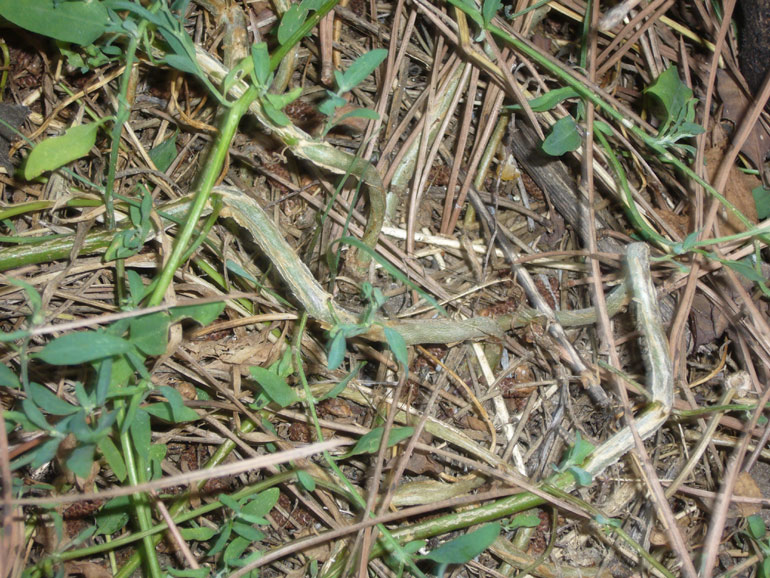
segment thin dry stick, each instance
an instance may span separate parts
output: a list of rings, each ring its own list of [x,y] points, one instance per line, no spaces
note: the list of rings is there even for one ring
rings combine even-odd
[[[121,496],[131,495],[190,483],[195,481],[213,479],[242,473],[247,471],[261,469],[304,458],[345,445],[350,445],[353,441],[345,440],[331,440],[277,453],[244,460],[215,467],[210,469],[193,471],[140,484],[107,489],[96,493],[91,492],[38,498],[24,498],[12,499],[8,502],[14,505],[25,505],[38,506],[79,502],[84,501],[109,499]]]
[[[189,567],[195,569],[199,568],[197,561],[182,536],[177,526],[165,505],[161,500],[157,499],[155,492],[149,492],[154,499],[154,504],[161,516],[168,526],[168,530],[176,544],[182,553]]]

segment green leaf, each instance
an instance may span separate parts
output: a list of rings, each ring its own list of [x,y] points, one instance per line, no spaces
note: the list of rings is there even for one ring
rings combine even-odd
[[[576,432],[575,442],[569,449],[561,466],[562,472],[567,466],[574,465],[578,465],[582,464],[586,457],[595,449],[593,445],[582,438],[580,432]]]
[[[299,86],[286,93],[280,95],[276,94],[267,93],[263,96],[269,103],[277,109],[281,110],[286,106],[294,101],[302,95],[302,87]]]
[[[202,541],[207,541],[217,534],[218,530],[206,527],[196,527],[194,528],[180,528],[181,535],[185,540]]]
[[[334,398],[344,390],[353,377],[355,377],[365,364],[364,362],[360,362],[353,370],[344,377],[341,381],[325,394],[318,398],[317,403],[327,399]]]
[[[198,76],[202,75],[196,61],[186,54],[168,54],[164,57],[164,61],[167,65],[180,71]]]
[[[96,515],[97,534],[102,535],[111,535],[123,529],[129,523],[129,512],[132,511],[132,506],[130,496],[120,496],[109,501],[104,505]]]
[[[484,23],[484,27],[488,28],[490,23],[497,13],[501,5],[501,0],[484,0],[482,8],[482,16]]]
[[[143,408],[147,413],[166,422],[173,423],[179,423],[198,420],[200,416],[192,409],[183,405],[174,411],[169,402],[160,402],[148,405]]]
[[[52,428],[40,410],[29,397],[22,400],[21,406],[24,414],[29,421],[39,428],[45,431],[50,431]]]
[[[741,275],[756,283],[763,284],[768,280],[758,273],[753,265],[745,260],[740,261],[724,260],[723,263]]]
[[[676,66],[670,66],[648,87],[644,90],[645,94],[650,95],[658,106],[656,113],[664,122],[659,132],[663,133],[670,124],[683,117],[686,112],[687,102],[692,98],[693,92],[680,79]]]
[[[253,366],[249,368],[252,376],[262,389],[267,396],[270,399],[281,407],[286,407],[296,402],[298,398],[295,392],[288,384],[285,379],[270,371],[261,367]]]
[[[83,363],[97,360],[129,352],[133,348],[129,342],[119,337],[98,331],[85,331],[62,335],[49,343],[35,356],[52,365],[79,365]]]
[[[589,486],[592,482],[592,474],[583,469],[573,465],[567,468],[567,471],[572,474],[575,479],[578,486]]]
[[[264,99],[261,102],[262,108],[265,113],[273,123],[280,127],[288,126],[291,122],[287,115],[273,105],[268,101]]]
[[[251,46],[251,53],[255,77],[260,87],[267,88],[270,74],[270,59],[266,42],[260,42]]]
[[[242,506],[241,513],[251,516],[258,517],[263,517],[269,513],[276,505],[280,496],[280,490],[277,488],[270,488],[257,495]]]
[[[174,134],[155,147],[150,150],[148,154],[158,170],[165,172],[171,165],[178,154],[176,146],[177,135],[179,131],[177,129]]]
[[[28,394],[37,406],[50,414],[62,416],[69,415],[79,412],[79,408],[58,397],[54,393],[44,386],[34,382],[29,384]]]
[[[447,542],[438,548],[426,555],[421,558],[432,560],[440,564],[463,564],[467,563],[485,551],[497,538],[500,532],[500,524],[499,523],[488,524],[474,531]]]
[[[384,427],[380,426],[371,430],[371,431],[361,437],[352,449],[344,455],[345,459],[358,454],[373,453],[379,449],[384,431]],[[391,447],[413,435],[414,431],[414,427],[408,426],[406,427],[397,427],[392,429],[388,440],[387,447]]]
[[[174,423],[197,420],[199,417],[197,413],[192,409],[184,405],[184,400],[181,394],[175,389],[169,386],[160,386],[159,389],[164,395],[168,401],[173,419]]]
[[[67,130],[64,135],[46,139],[34,146],[27,158],[23,170],[23,175],[26,180],[32,180],[44,172],[55,170],[72,161],[87,155],[95,143],[100,123],[91,123],[72,127]]]
[[[398,363],[400,363],[404,368],[407,373],[408,371],[408,352],[406,343],[400,333],[391,327],[383,326],[385,338]]]
[[[599,514],[595,517],[595,521],[599,524],[612,527],[621,528],[622,526],[622,521],[618,519],[614,518],[608,518],[601,514]]]
[[[337,369],[343,363],[347,350],[346,338],[343,331],[337,331],[332,339],[328,349],[327,362],[328,369],[333,370]]]
[[[574,120],[571,116],[564,116],[555,123],[546,137],[542,144],[542,150],[547,154],[551,156],[560,156],[568,152],[576,150],[581,145],[581,138]]]
[[[186,318],[191,318],[203,326],[210,324],[218,318],[224,310],[226,305],[223,301],[196,305],[177,306],[170,309],[171,320],[175,321]]]
[[[567,86],[551,90],[535,98],[528,101],[530,108],[535,112],[544,112],[552,109],[562,102],[569,99],[579,97],[579,94],[571,87]],[[518,111],[522,110],[522,105],[512,105],[505,107],[513,111]]]
[[[251,544],[253,540],[242,537],[235,537],[228,545],[223,554],[223,560],[227,566],[238,566],[239,560],[241,556]]]
[[[518,514],[505,525],[505,530],[510,531],[523,527],[530,528],[539,526],[541,521],[538,515],[534,514]]]
[[[756,207],[758,219],[763,220],[770,217],[770,190],[760,185],[760,186],[752,190],[752,192]]]
[[[104,457],[107,463],[116,477],[121,482],[125,480],[127,473],[125,463],[120,453],[111,438],[105,436],[98,442],[97,446]]]
[[[0,0],[0,15],[24,29],[59,40],[80,45],[90,45],[103,34],[109,21],[107,10],[103,4],[96,0],[85,1],[37,0]]]
[[[232,522],[225,524],[224,528],[221,530],[217,539],[210,549],[206,554],[206,556],[213,556],[217,554],[223,550],[227,544],[227,543],[232,532]]]
[[[307,10],[302,5],[292,4],[289,8],[283,15],[277,31],[277,36],[279,44],[283,45],[290,39],[295,32],[297,32],[304,22],[307,16]]]
[[[298,480],[300,484],[306,491],[311,492],[315,490],[316,486],[314,478],[304,470],[298,470],[297,473]]]
[[[93,444],[85,444],[77,447],[72,451],[66,460],[66,464],[67,468],[81,478],[86,478],[90,475],[92,466],[94,459],[94,450],[96,446]]]
[[[159,356],[164,354],[168,345],[168,329],[170,321],[170,316],[164,312],[157,312],[152,314],[135,317],[130,320],[130,342],[136,346],[142,353],[148,356]]]
[[[333,117],[336,109],[346,105],[347,101],[343,98],[333,93],[329,92],[328,91],[329,97],[318,106],[318,111],[328,117]]]
[[[337,81],[339,95],[356,87],[377,68],[386,57],[388,52],[386,49],[376,49],[362,55],[354,61],[346,71],[342,74],[335,70],[335,77]]]
[[[747,516],[746,520],[748,525],[748,529],[751,536],[756,540],[761,540],[765,538],[766,532],[766,527],[763,518],[759,515],[755,515]]]
[[[0,364],[0,386],[8,387],[14,389],[21,388],[21,383],[17,375],[9,368],[5,364]]]
[[[362,118],[370,120],[376,120],[380,117],[375,111],[367,108],[359,108],[348,112],[342,115],[338,118],[334,120],[335,125],[341,124],[341,123],[350,118]]]
[[[150,414],[142,409],[138,409],[135,414],[129,428],[131,437],[135,450],[146,457],[152,444],[152,432],[151,427]]]
[[[249,524],[237,520],[233,522],[233,532],[244,538],[245,538],[251,542],[259,541],[264,537],[263,533]]]

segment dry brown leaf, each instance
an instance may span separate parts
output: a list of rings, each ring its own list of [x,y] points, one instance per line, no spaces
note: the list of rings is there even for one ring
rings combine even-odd
[[[763,498],[760,488],[749,472],[740,472],[736,480],[734,491],[734,495],[755,498]],[[746,517],[760,513],[761,509],[761,504],[756,503],[736,502],[735,505],[741,517]]]
[[[720,69],[717,73],[717,90],[723,105],[723,118],[732,122],[737,128],[750,104],[749,98],[727,72]],[[770,150],[770,135],[761,122],[757,122],[740,151],[751,161],[755,168],[762,170],[765,158]]]
[[[761,185],[760,180],[754,176],[745,174],[735,166],[732,166],[723,194],[730,202],[753,223],[757,223],[757,212],[752,190]],[[729,235],[745,231],[745,227],[732,212],[728,212],[723,206],[720,210],[720,235]],[[714,147],[705,152],[706,171],[711,182],[724,154],[724,150],[720,147]]]

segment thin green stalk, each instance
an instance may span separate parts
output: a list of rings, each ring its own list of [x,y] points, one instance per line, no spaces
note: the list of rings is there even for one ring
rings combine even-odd
[[[198,222],[209,199],[212,189],[218,178],[231,142],[234,136],[241,118],[258,94],[256,87],[250,86],[238,100],[229,108],[225,110],[219,137],[216,141],[204,167],[196,194],[183,227],[177,237],[170,257],[158,278],[158,282],[148,302],[148,306],[160,305],[176,271],[183,264],[183,258]]]
[[[145,481],[142,463],[137,467],[135,456],[130,437],[130,432],[127,430],[120,433],[120,441],[129,481],[131,485],[137,485]],[[132,502],[134,506],[137,520],[141,531],[146,532],[153,527],[153,523],[148,500],[146,494],[132,495]],[[162,573],[152,538],[148,535],[143,538],[142,542],[149,573],[152,578],[161,578]],[[125,401],[121,399],[117,403],[119,408],[121,422],[125,416]]]
[[[316,437],[319,441],[323,441],[323,435],[315,407],[315,402],[304,372],[301,356],[301,340],[308,318],[307,312],[302,314],[292,348],[294,360],[294,366],[304,390],[306,403],[316,432]],[[402,550],[401,545],[391,536],[391,532],[382,524],[378,524],[377,528],[382,533],[382,539],[389,552],[397,552],[400,560],[406,563],[412,573],[416,576],[425,578],[410,556]],[[367,504],[344,474],[328,451],[323,451],[323,457],[329,466],[346,488],[352,500],[359,509],[365,510]],[[375,513],[369,512],[372,517]],[[386,444],[386,439],[381,442]]]
[[[272,54],[270,60],[270,70],[275,71],[278,67],[286,54],[288,54],[294,47],[298,43],[319,23],[321,19],[339,3],[339,0],[327,0],[319,9],[309,16],[301,26],[281,45]]]
[[[222,443],[203,468],[212,468],[223,462],[226,457],[233,451],[236,445],[234,441],[229,439]],[[123,566],[114,578],[129,578],[137,568],[141,561],[139,554],[134,554]],[[188,504],[190,497],[190,493],[186,493],[178,498],[169,508],[169,513],[174,520],[184,511]],[[251,420],[245,420],[241,422],[241,428],[240,433],[248,433],[254,430],[256,426]],[[162,535],[156,535],[151,538],[154,545],[160,542]],[[200,490],[207,481],[203,480],[196,485],[196,490]],[[148,536],[155,533],[151,532]],[[181,519],[178,521],[185,521]]]

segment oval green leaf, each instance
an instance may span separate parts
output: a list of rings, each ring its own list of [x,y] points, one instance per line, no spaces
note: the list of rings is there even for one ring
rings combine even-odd
[[[499,523],[494,523],[486,525],[479,529],[459,537],[444,544],[423,557],[441,564],[465,564],[486,550],[498,537],[501,529]]]
[[[0,15],[22,28],[57,40],[82,45],[91,44],[103,34],[109,21],[107,10],[103,4],[97,0],[64,2],[52,0],[0,0]]]
[[[23,168],[23,175],[26,180],[32,180],[44,172],[57,169],[72,161],[87,155],[95,143],[98,130],[100,123],[90,123],[69,128],[64,135],[47,139],[37,144],[30,153]]]
[[[76,365],[126,353],[131,350],[132,346],[129,342],[119,337],[95,331],[86,331],[63,335],[47,344],[36,356],[51,365]]]
[[[581,139],[574,118],[567,116],[558,120],[553,126],[550,132],[546,137],[542,144],[542,148],[545,153],[552,156],[560,156],[568,152],[576,150],[581,145]]]

